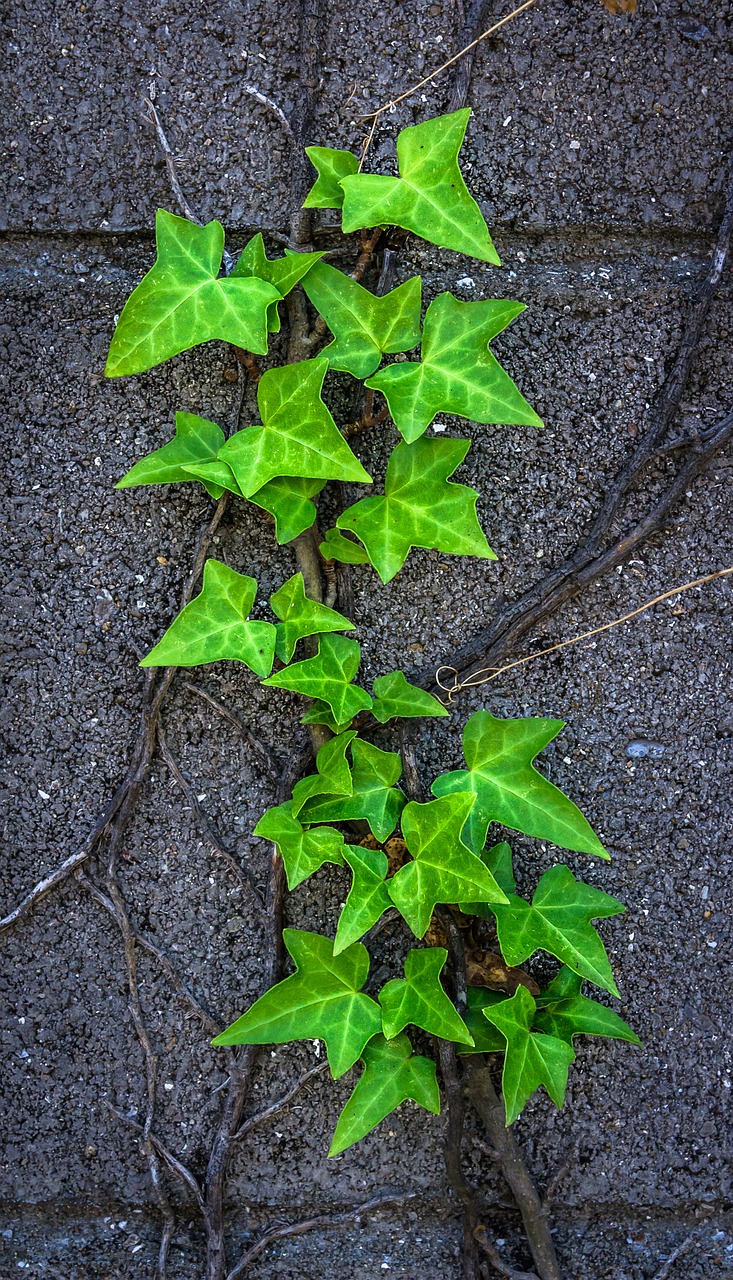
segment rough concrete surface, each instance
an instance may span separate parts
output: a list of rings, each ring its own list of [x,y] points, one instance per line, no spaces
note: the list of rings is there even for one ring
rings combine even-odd
[[[80,845],[123,773],[137,724],[142,679],[136,661],[174,617],[208,499],[195,486],[115,492],[111,486],[134,460],[169,437],[176,408],[234,425],[238,392],[232,352],[214,343],[137,378],[105,383],[101,373],[116,313],[151,261],[154,208],[175,207],[151,130],[142,117],[142,94],[155,95],[191,203],[226,223],[236,250],[253,227],[287,228],[289,151],[279,124],[244,88],[250,84],[289,110],[297,91],[297,8],[288,0],[220,4],[55,2],[44,10],[15,2],[6,18],[11,90],[2,109],[5,183],[2,300],[6,552],[2,583],[6,648],[3,906]],[[528,309],[494,347],[547,424],[544,432],[444,421],[474,443],[458,478],[480,489],[479,512],[498,564],[417,551],[387,588],[366,568],[355,571],[357,635],[363,646],[365,679],[401,666],[409,675],[443,661],[492,614],[499,592],[511,600],[582,538],[674,355],[689,300],[708,266],[725,165],[732,6],[699,17],[680,0],[644,1],[636,18],[612,18],[596,0],[543,0],[477,53],[464,170],[489,219],[504,265],[500,271],[409,240],[398,261],[398,279],[420,270],[428,293],[519,297]],[[450,720],[426,725],[418,749],[425,780],[459,763],[461,729],[471,711],[562,716],[568,726],[542,757],[544,771],[580,803],[614,856],[610,864],[562,854],[575,872],[629,904],[602,928],[623,997],[616,1007],[640,1031],[645,1047],[580,1040],[563,1112],[537,1094],[516,1126],[540,1185],[569,1160],[555,1195],[558,1248],[569,1280],[651,1280],[673,1249],[695,1232],[669,1279],[711,1280],[733,1269],[730,1170],[730,953],[731,579],[724,579],[665,603],[588,644],[563,650],[459,698]],[[130,1022],[118,932],[99,906],[72,880],[5,939],[2,968],[5,1132],[0,1169],[0,1275],[76,1280],[150,1277],[160,1231],[140,1148],[107,1104],[133,1118],[144,1108],[144,1066]],[[241,1245],[275,1222],[351,1205],[380,1192],[416,1197],[357,1226],[285,1241],[259,1257],[251,1277],[459,1279],[460,1224],[441,1166],[442,1121],[407,1105],[357,1147],[329,1163],[324,1152],[350,1082],[317,1077],[277,1120],[254,1131],[236,1154],[229,1196],[233,1240]],[[124,850],[122,882],[138,927],[157,937],[222,1025],[258,992],[263,941],[245,891],[209,849],[163,764],[156,761]],[[364,130],[352,117],[407,87],[455,50],[453,5],[410,2],[388,10],[329,5],[316,142],[355,147]],[[534,649],[613,619],[674,585],[733,564],[730,456],[715,459],[660,535],[528,639]],[[268,852],[250,833],[273,791],[243,740],[178,681],[163,713],[170,745],[225,844],[264,882]],[[200,1174],[221,1101],[222,1063],[151,959],[140,957],[141,992],[160,1065],[159,1135]],[[675,429],[708,426],[731,407],[731,284],[725,282],[715,302]],[[295,697],[261,689],[252,674],[223,664],[195,673],[198,684],[230,703],[278,754],[305,740]],[[250,506],[230,506],[212,552],[260,580],[259,607],[295,567]],[[518,1265],[529,1265],[493,1164],[468,1141],[468,1163],[491,1226]],[[331,930],[347,883],[341,870],[327,869],[288,898],[290,923]],[[278,1095],[315,1059],[312,1045],[263,1051],[249,1113]],[[391,116],[375,137],[374,167],[389,171],[393,129],[445,108],[450,83],[444,78]],[[182,1203],[169,1271],[176,1280],[201,1277],[202,1235],[195,1213]],[[556,852],[515,837],[521,888],[529,891]],[[388,430],[357,442],[361,459],[379,475],[396,435]],[[662,457],[629,505],[629,520],[660,488],[669,463]],[[630,758],[627,744],[641,736],[664,746],[660,757]],[[336,411],[348,404],[348,379],[334,379],[328,395]],[[393,953],[381,939],[372,964],[378,982]]]

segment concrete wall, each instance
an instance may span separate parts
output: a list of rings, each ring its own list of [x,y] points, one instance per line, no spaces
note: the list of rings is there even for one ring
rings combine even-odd
[[[169,437],[176,408],[232,423],[238,394],[231,351],[214,343],[138,378],[105,384],[101,373],[116,313],[151,261],[154,208],[175,206],[141,97],[155,94],[191,204],[226,223],[235,250],[253,228],[287,229],[289,148],[279,124],[243,87],[252,84],[288,111],[297,95],[296,6],[285,0],[219,4],[56,2],[46,8],[12,2],[7,22],[11,73],[1,135],[7,193],[2,268],[7,544],[3,581],[7,644],[5,904],[80,845],[125,768],[143,686],[136,662],[174,616],[207,499],[192,487],[116,493],[111,486],[136,458]],[[543,0],[477,53],[464,173],[487,215],[504,265],[498,270],[410,241],[398,260],[398,279],[421,270],[429,296],[448,287],[464,297],[515,296],[528,308],[495,348],[547,424],[545,432],[455,424],[475,442],[459,478],[481,490],[479,511],[499,564],[415,552],[388,588],[367,570],[356,571],[356,616],[367,675],[440,663],[490,616],[499,592],[511,599],[577,543],[634,440],[678,344],[683,318],[710,256],[725,170],[731,5],[700,21],[674,0],[644,1],[638,17],[613,19],[596,0]],[[575,872],[629,904],[602,928],[623,995],[618,1008],[642,1034],[644,1047],[580,1041],[564,1112],[537,1095],[516,1127],[541,1183],[577,1148],[557,1193],[558,1245],[573,1280],[647,1278],[697,1223],[708,1222],[672,1277],[717,1277],[733,1257],[725,1121],[728,1098],[730,843],[730,579],[693,591],[582,647],[567,649],[460,699],[450,721],[426,728],[419,749],[426,780],[459,762],[461,729],[471,711],[562,716],[568,727],[543,757],[545,772],[580,803],[614,855],[610,865],[567,856]],[[101,909],[72,880],[5,941],[3,960],[6,1136],[0,1169],[2,1274],[85,1279],[150,1276],[159,1232],[141,1152],[106,1104],[134,1117],[144,1106],[144,1068],[130,1022],[118,934]],[[254,1134],[236,1155],[230,1200],[238,1237],[292,1214],[355,1202],[373,1191],[418,1191],[417,1199],[359,1230],[307,1236],[264,1254],[252,1277],[458,1276],[459,1222],[441,1171],[442,1122],[406,1107],[355,1149],[328,1163],[324,1150],[349,1084],[318,1078],[287,1113]],[[224,1023],[259,989],[262,941],[245,894],[209,849],[164,766],[157,762],[127,841],[121,877],[137,923],[163,942],[190,983]],[[356,147],[364,129],[351,121],[424,75],[455,49],[451,3],[410,3],[388,10],[329,5],[316,142]],[[529,639],[536,648],[615,618],[669,587],[733,563],[729,456],[707,469],[660,536]],[[267,853],[249,834],[273,792],[242,740],[179,683],[163,713],[170,744],[228,846],[264,879]],[[221,1102],[222,1061],[170,991],[156,963],[141,958],[141,991],[160,1064],[160,1135],[199,1173]],[[731,290],[727,281],[716,300],[677,427],[710,426],[730,405]],[[296,699],[261,689],[252,675],[222,664],[195,676],[279,749],[301,739]],[[278,553],[252,507],[236,506],[226,518],[213,552],[260,580],[262,599],[295,569],[290,550]],[[287,903],[291,923],[331,929],[346,881],[336,869],[299,889]],[[314,1059],[311,1045],[264,1051],[250,1110],[274,1097]],[[444,78],[400,108],[375,138],[374,166],[389,167],[395,128],[445,109],[450,83]],[[192,1211],[182,1210],[170,1268],[175,1279],[201,1276],[201,1236]],[[521,888],[530,890],[554,853],[516,839]],[[471,1169],[490,1206],[507,1198],[489,1161],[469,1147]],[[365,439],[359,453],[378,475],[393,441],[387,434]],[[628,518],[660,489],[669,464],[649,469]],[[663,744],[660,758],[630,759],[626,745],[641,735]],[[489,1207],[488,1221],[510,1238],[516,1219]]]

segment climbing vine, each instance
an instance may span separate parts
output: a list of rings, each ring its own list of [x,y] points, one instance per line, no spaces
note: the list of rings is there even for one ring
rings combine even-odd
[[[261,816],[254,834],[272,842],[291,890],[329,863],[350,868],[352,882],[332,938],[289,927],[282,938],[295,967],[212,1041],[220,1047],[322,1039],[335,1080],[361,1063],[361,1073],[337,1123],[329,1155],[354,1145],[408,1098],[434,1114],[441,1109],[435,1060],[414,1049],[406,1028],[424,1032],[463,1055],[503,1054],[502,1089],[506,1124],[512,1124],[539,1086],[562,1106],[576,1035],[602,1035],[640,1043],[616,1012],[583,994],[584,982],[618,996],[606,950],[593,922],[624,911],[618,900],[583,883],[562,863],[545,870],[530,901],[517,894],[509,843],[491,843],[496,825],[569,850],[609,857],[582,812],[535,767],[535,759],[563,728],[562,721],[534,718],[503,720],[478,710],[464,727],[465,768],[436,777],[425,803],[403,788],[403,759],[369,740],[380,726],[403,719],[447,716],[445,704],[395,670],[376,677],[370,691],[355,683],[361,659],[353,621],[309,589],[306,554],[302,568],[268,597],[273,622],[252,617],[258,582],[211,558],[204,566],[202,587],[140,664],[144,667],[191,667],[222,660],[242,662],[269,688],[287,689],[308,699],[302,718],[317,748],[315,771],[296,781],[288,796]],[[227,438],[216,422],[178,411],[173,439],[132,466],[117,487],[199,481],[215,500],[228,492],[268,513],[278,544],[311,545],[333,581],[337,565],[371,566],[385,584],[396,577],[414,547],[496,559],[476,516],[477,492],[452,478],[469,450],[469,440],[426,434],[439,412],[487,424],[541,427],[542,422],[490,350],[490,342],[523,311],[522,303],[489,299],[465,303],[444,292],[422,312],[419,276],[379,296],[324,260],[324,253],[289,249],[271,260],[258,233],[232,262],[218,221],[204,226],[161,210],[156,217],[157,261],[128,299],[115,330],[105,371],[112,378],[138,373],[212,338],[231,342],[256,381],[260,420]],[[308,146],[317,175],[304,207],[340,209],[344,233],[396,226],[434,244],[498,265],[488,228],[460,173],[458,156],[471,111],[463,109],[403,130],[397,138],[398,177],[366,174],[352,152]],[[388,461],[381,493],[360,497],[321,536],[316,499],[327,483],[374,484],[327,403],[331,371],[347,372],[368,390],[368,428],[391,421],[401,436]],[[281,324],[280,305],[295,298],[315,311],[310,357],[261,371],[258,363]],[[399,975],[369,995],[369,935],[401,920],[415,941]],[[560,965],[543,991],[521,966],[540,950]],[[471,938],[463,960],[454,953],[459,935]],[[374,415],[374,393],[383,395],[385,407]]]

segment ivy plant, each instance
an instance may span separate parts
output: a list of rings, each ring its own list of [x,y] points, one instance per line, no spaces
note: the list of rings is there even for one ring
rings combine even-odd
[[[356,682],[362,657],[354,621],[309,593],[301,572],[288,577],[269,597],[269,619],[254,577],[213,559],[204,566],[202,587],[143,661],[142,666],[191,666],[227,660],[242,663],[269,689],[304,697],[302,722],[319,732],[314,770],[294,785],[290,796],[261,815],[253,834],[273,844],[291,891],[324,870],[343,879],[344,901],[329,936],[289,927],[283,937],[295,970],[254,1002],[212,1043],[225,1045],[323,1040],[334,1080],[362,1065],[332,1137],[331,1157],[359,1142],[405,1101],[437,1114],[440,1096],[429,1036],[451,1042],[460,1054],[501,1054],[507,1124],[512,1124],[539,1087],[562,1106],[577,1035],[593,1035],[640,1043],[617,1012],[582,992],[586,983],[618,996],[608,956],[595,923],[625,910],[619,901],[582,881],[562,862],[547,868],[529,898],[517,892],[510,846],[501,836],[506,829],[575,853],[609,856],[576,803],[550,782],[535,761],[563,729],[563,721],[539,718],[503,719],[478,709],[464,727],[465,764],[435,777],[427,803],[410,800],[403,787],[401,754],[371,740],[394,720],[448,716],[448,708],[397,670],[377,675],[369,690]],[[160,210],[156,262],[125,304],[112,341],[106,372],[112,377],[137,373],[214,338],[263,357],[281,324],[279,303],[295,288],[321,318],[322,345],[305,360],[265,369],[256,388],[260,421],[226,436],[217,424],[181,409],[172,439],[132,466],[117,487],[199,482],[214,499],[226,491],[269,512],[280,545],[309,534],[327,566],[340,561],[392,583],[414,547],[495,560],[477,516],[477,491],[452,478],[467,457],[468,439],[427,434],[438,413],[483,424],[542,426],[541,420],[490,350],[490,344],[524,309],[520,302],[490,299],[468,302],[440,293],[422,314],[422,284],[413,274],[381,298],[310,250],[268,258],[261,234],[250,240],[229,272],[222,275],[224,232],[218,221],[203,227]],[[318,174],[305,206],[340,210],[343,232],[396,225],[435,245],[493,264],[500,262],[482,213],[466,187],[457,160],[471,112],[464,110],[404,129],[397,138],[397,176],[366,174],[350,152],[316,146],[306,149]],[[384,398],[391,452],[378,492],[357,497],[324,534],[317,532],[317,495],[332,480],[369,487],[373,481],[332,414],[332,374],[347,374]],[[514,988],[473,985],[462,1000],[440,936],[445,911],[484,943],[498,946],[504,965],[520,975]],[[401,972],[374,989],[365,939],[385,916],[412,941]],[[556,967],[544,990],[520,968],[539,951]]]

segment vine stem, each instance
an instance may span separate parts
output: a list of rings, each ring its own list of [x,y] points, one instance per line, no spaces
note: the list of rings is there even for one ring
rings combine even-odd
[[[477,1112],[498,1156],[501,1171],[511,1190],[520,1211],[528,1243],[541,1280],[563,1280],[544,1208],[512,1131],[506,1124],[506,1114],[503,1099],[494,1087],[488,1065],[473,1065],[468,1070],[467,1094]]]

